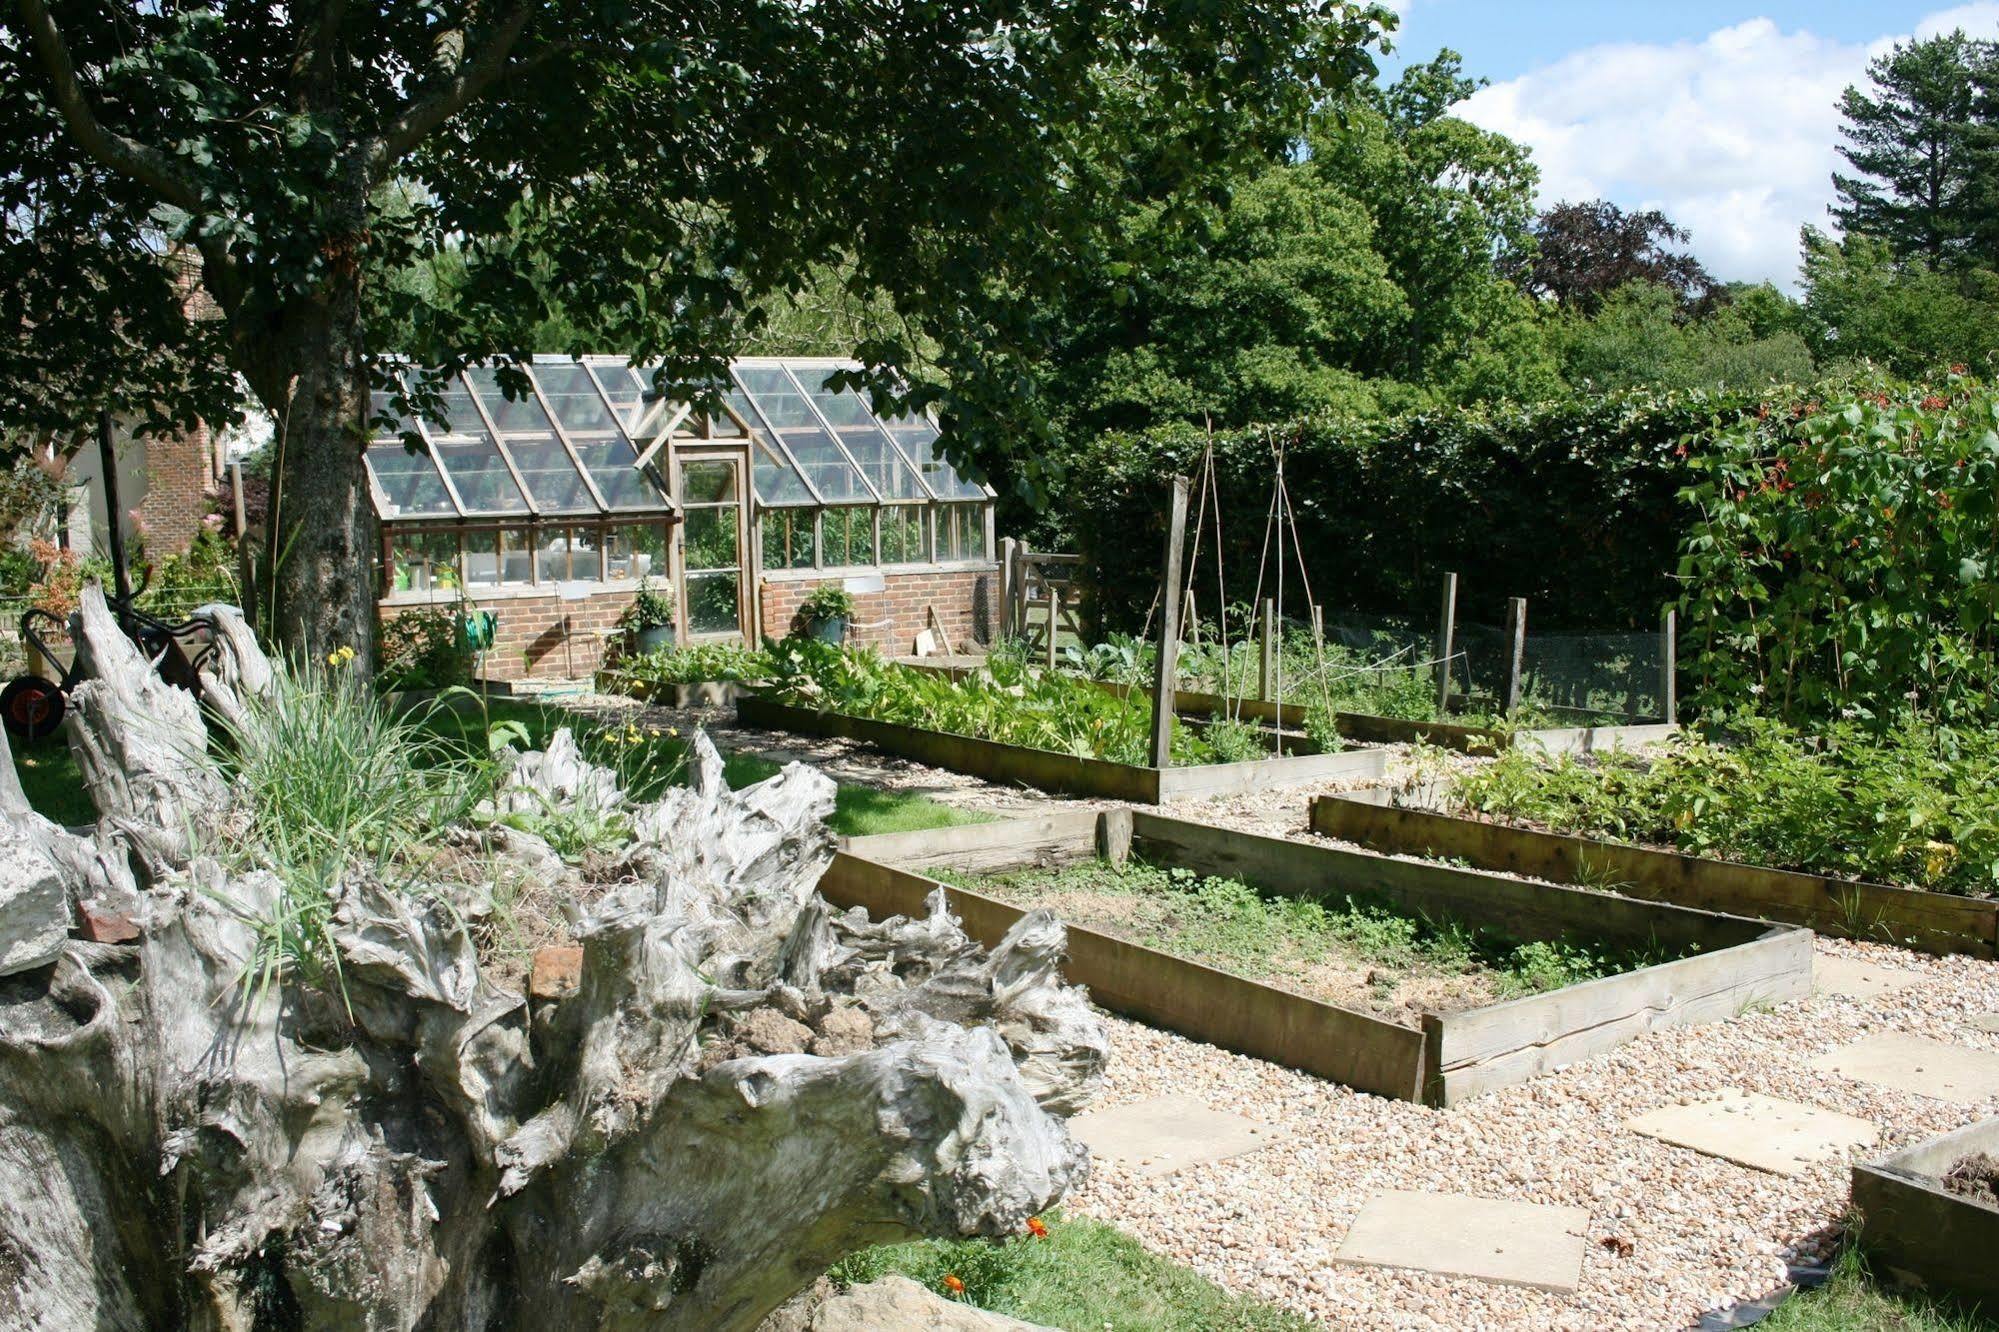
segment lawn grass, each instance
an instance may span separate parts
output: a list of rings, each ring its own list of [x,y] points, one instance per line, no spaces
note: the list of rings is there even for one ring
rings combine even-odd
[[[1797,1293],[1779,1305],[1759,1327],[1770,1332],[1996,1332],[1999,1321],[1965,1311],[1933,1297],[1893,1292],[1874,1282],[1858,1255],[1849,1248],[1836,1261],[1831,1277],[1821,1288]]]
[[[963,1300],[984,1309],[1070,1332],[1314,1332],[1320,1325],[1298,1315],[1229,1293],[1187,1269],[1155,1255],[1115,1228],[1093,1220],[1050,1214],[1046,1239],[1024,1235],[997,1243],[978,1241],[926,1241],[868,1249],[845,1260],[830,1273],[840,1285],[861,1284],[889,1274],[901,1274],[942,1294],[949,1275],[964,1284]]]
[[[97,814],[84,789],[81,774],[61,733],[40,741],[28,742],[9,737],[15,768],[28,801],[35,810],[59,825],[76,826],[96,823]]]

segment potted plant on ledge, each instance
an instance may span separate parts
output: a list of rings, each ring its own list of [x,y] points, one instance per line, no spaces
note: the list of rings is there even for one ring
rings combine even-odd
[[[674,638],[675,605],[672,597],[667,593],[655,590],[649,580],[642,580],[633,602],[625,611],[618,622],[628,633],[631,650],[636,654],[645,654],[671,646]]]
[[[801,613],[807,624],[810,635],[822,642],[837,645],[842,644],[855,612],[854,598],[841,586],[834,584],[822,584],[809,595],[801,606]]]

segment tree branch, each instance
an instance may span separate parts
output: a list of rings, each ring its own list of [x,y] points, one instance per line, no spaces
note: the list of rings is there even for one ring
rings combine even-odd
[[[484,49],[462,57],[452,78],[425,99],[412,101],[379,140],[371,164],[371,179],[378,180],[399,160],[438,127],[476,100],[506,71],[508,59],[534,7],[526,0],[510,0],[501,10]]]
[[[105,128],[92,111],[62,35],[43,0],[20,0],[19,6],[50,82],[54,102],[75,139],[99,164],[152,190],[164,201],[197,216],[206,211],[203,197],[194,182],[182,174],[169,154]]]

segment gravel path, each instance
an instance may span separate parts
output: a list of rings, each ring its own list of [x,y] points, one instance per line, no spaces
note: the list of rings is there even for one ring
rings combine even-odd
[[[1999,1009],[1999,963],[1925,957],[1882,946],[1820,940],[1817,950],[1924,973],[1924,982],[1866,1003],[1827,994],[1704,1028],[1654,1034],[1560,1072],[1446,1112],[1378,1098],[1112,1017],[1113,1055],[1101,1107],[1177,1092],[1274,1125],[1290,1136],[1262,1152],[1149,1180],[1102,1161],[1072,1207],[1111,1222],[1232,1289],[1255,1294],[1346,1329],[1436,1328],[1671,1329],[1688,1327],[1708,1311],[1766,1294],[1784,1282],[1786,1257],[1821,1257],[1833,1238],[1850,1194],[1848,1162],[1829,1162],[1788,1180],[1629,1133],[1621,1122],[1642,1111],[1728,1086],[1857,1114],[1879,1127],[1879,1155],[1998,1112],[1999,1102],[1966,1108],[1806,1069],[1810,1057],[1870,1034],[1895,1030],[1999,1052],[1999,1038],[1965,1021]],[[1330,1258],[1362,1204],[1379,1191],[1400,1188],[1582,1206],[1593,1215],[1582,1286],[1574,1297],[1406,1272],[1336,1266]]]
[[[1871,1034],[1899,1031],[1999,1053],[1999,1035],[1970,1025],[1970,1019],[1999,1012],[1999,963],[1925,956],[1884,946],[1819,939],[1815,949],[1923,974],[1922,983],[1866,1001],[1825,994],[1705,1027],[1651,1034],[1599,1057],[1446,1112],[1379,1098],[1110,1016],[1112,1055],[1100,1108],[1175,1093],[1279,1127],[1287,1136],[1271,1149],[1149,1180],[1102,1160],[1069,1206],[1112,1223],[1228,1288],[1281,1304],[1341,1329],[1683,1329],[1711,1311],[1765,1295],[1785,1282],[1786,1258],[1821,1258],[1834,1242],[1849,1199],[1849,1162],[1828,1161],[1793,1179],[1766,1174],[1625,1131],[1623,1120],[1660,1106],[1731,1086],[1865,1117],[1881,1132],[1873,1157],[1998,1113],[1999,1100],[1967,1108],[1809,1070],[1810,1058]],[[1581,1289],[1571,1296],[1386,1269],[1338,1267],[1331,1256],[1364,1202],[1386,1189],[1410,1189],[1583,1206],[1593,1216]],[[861,744],[736,728],[731,710],[653,710],[656,724],[707,725],[722,746],[817,764],[841,781],[922,793],[960,807],[1014,816],[1059,805],[1102,805],[1007,788],[883,755]],[[1174,816],[1310,841],[1303,815],[1310,796],[1340,787],[1334,783],[1173,805]],[[593,699],[585,707],[634,707],[628,700]]]

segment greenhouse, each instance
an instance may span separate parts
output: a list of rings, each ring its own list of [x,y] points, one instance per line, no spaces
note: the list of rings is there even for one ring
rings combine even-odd
[[[862,634],[889,647],[934,621],[968,639],[985,637],[984,603],[992,599],[976,577],[994,569],[993,491],[960,475],[937,451],[938,427],[927,417],[879,419],[861,393],[826,386],[832,372],[859,368],[848,361],[794,358],[737,360],[717,413],[672,400],[653,390],[651,372],[616,357],[543,358],[522,367],[533,391],[509,400],[493,368],[475,368],[447,382],[439,408],[443,421],[414,420],[384,428],[366,452],[370,483],[382,527],[383,611],[462,600],[496,612],[502,646],[520,651],[517,670],[495,656],[493,674],[535,673],[552,647],[563,654],[555,664],[595,664],[598,646],[641,585],[673,593],[679,642],[782,635],[803,598],[823,582],[839,582],[860,602]],[[404,446],[405,430],[422,440],[422,452]]]

